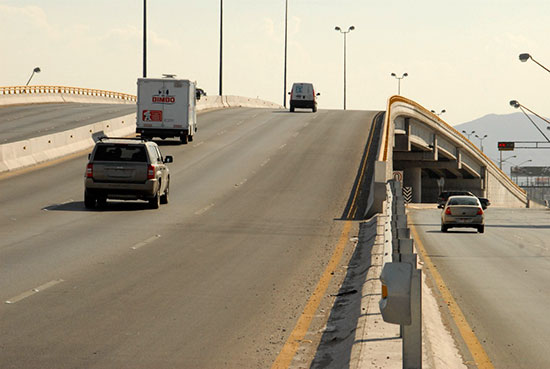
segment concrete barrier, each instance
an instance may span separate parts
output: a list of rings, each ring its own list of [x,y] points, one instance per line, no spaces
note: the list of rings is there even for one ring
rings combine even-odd
[[[61,132],[7,144],[0,145],[0,173],[15,170],[45,162],[75,153],[89,149],[94,145],[92,134],[103,131],[107,136],[122,137],[135,133],[136,123],[136,113]],[[3,94],[0,87],[0,106],[25,104],[65,102],[96,103],[119,101],[118,103],[131,103],[135,105],[135,101],[124,100],[120,97],[113,98],[105,95],[90,95],[75,93],[43,93],[39,94],[23,93]],[[197,102],[197,111],[202,112],[217,109],[236,107],[248,107],[282,109],[280,105],[262,100],[236,96],[206,96]]]

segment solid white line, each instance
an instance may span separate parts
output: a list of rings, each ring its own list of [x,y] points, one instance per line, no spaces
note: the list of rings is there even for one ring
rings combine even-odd
[[[136,250],[148,244],[161,237],[161,235],[155,235],[143,241],[138,243],[131,247],[132,250]]]
[[[22,293],[19,295],[5,301],[6,304],[13,304],[18,302],[24,299],[37,293],[45,290],[49,288],[62,282],[64,280],[60,279],[58,280],[53,280],[33,289]]]

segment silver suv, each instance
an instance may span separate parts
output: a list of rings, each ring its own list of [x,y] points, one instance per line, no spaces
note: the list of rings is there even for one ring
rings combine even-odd
[[[107,199],[138,200],[148,200],[150,208],[158,208],[160,204],[168,203],[170,175],[169,168],[164,164],[173,162],[172,156],[163,157],[156,143],[139,138],[113,138],[103,137],[98,140],[89,158],[85,174],[85,185],[84,202],[86,208],[102,207],[106,204]]]

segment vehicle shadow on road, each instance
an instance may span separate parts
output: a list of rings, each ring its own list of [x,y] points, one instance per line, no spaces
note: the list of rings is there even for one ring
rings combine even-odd
[[[65,203],[49,205],[40,209],[46,211],[56,211],[79,212],[117,212],[136,211],[149,210],[149,206],[147,202],[141,202],[137,201],[133,202],[107,202],[107,204],[101,207],[97,207],[93,209],[86,208],[83,201],[73,201]]]

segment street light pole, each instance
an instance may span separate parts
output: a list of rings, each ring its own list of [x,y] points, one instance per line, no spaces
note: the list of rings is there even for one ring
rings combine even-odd
[[[525,62],[530,59],[548,72],[550,73],[550,70],[537,61],[528,53],[523,53],[519,55],[519,58],[521,62]]]
[[[29,79],[26,84],[26,86],[28,86],[35,73],[40,73],[41,71],[42,70],[38,67],[35,67],[33,70],[33,71]]]
[[[400,77],[398,77],[395,73],[391,73],[391,76],[395,77],[398,81],[398,95],[400,95],[400,86],[401,80],[408,76],[408,73],[402,73],[404,74]]]
[[[480,143],[480,147],[482,152],[484,152],[483,147],[483,140],[487,138],[488,136],[486,133],[485,135],[481,137],[476,134],[475,137],[479,139]]]
[[[220,0],[220,45],[219,66],[219,95],[222,96],[222,81],[223,65],[222,67],[223,59],[223,0]]]
[[[146,58],[147,52],[147,47],[146,43],[147,37],[146,38],[147,34],[146,28],[147,30],[147,24],[146,20],[147,20],[146,16],[147,4],[147,0],[144,0],[143,5],[143,78],[147,78],[147,56]]]
[[[287,45],[288,23],[288,0],[286,0],[285,3],[285,25],[284,46],[284,82],[283,101],[283,105],[286,109],[287,93]]]
[[[342,31],[342,29],[338,26],[336,26],[334,30],[338,31],[344,35],[343,62],[344,63],[343,70],[343,109],[346,110],[346,38],[347,34],[355,29],[355,27],[354,26],[350,26],[347,31]]]
[[[505,159],[502,159],[502,151],[500,151],[499,170],[500,168],[502,171],[502,164],[508,160],[514,158],[518,157],[515,155],[509,157]]]
[[[550,140],[529,116],[523,109],[527,110],[542,120],[549,124],[550,124],[550,121],[542,117],[536,113],[521,104],[516,100],[510,100],[510,105],[515,108],[520,108],[524,114],[532,123],[548,142],[550,142]]]

